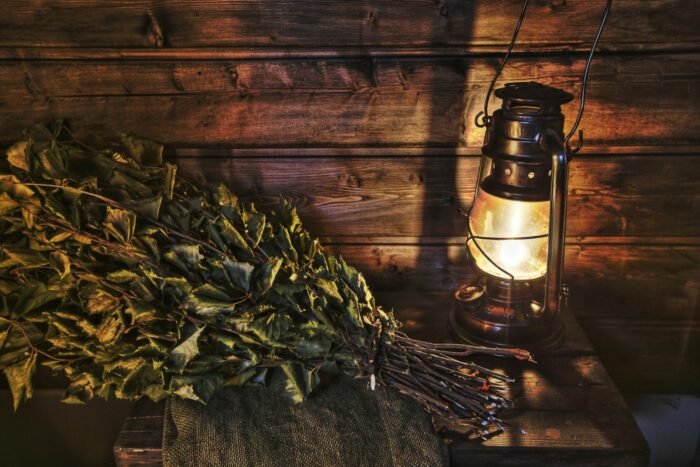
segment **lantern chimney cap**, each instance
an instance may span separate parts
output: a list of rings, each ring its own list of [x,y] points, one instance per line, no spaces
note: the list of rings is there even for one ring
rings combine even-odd
[[[521,82],[508,83],[503,87],[496,90],[495,95],[503,100],[503,107],[507,108],[514,104],[518,105],[529,104],[542,104],[548,106],[556,106],[570,102],[573,98],[573,95],[565,91],[533,81]]]

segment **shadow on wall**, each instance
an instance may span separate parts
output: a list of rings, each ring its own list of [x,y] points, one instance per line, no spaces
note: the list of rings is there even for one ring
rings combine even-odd
[[[426,107],[430,109],[430,122],[426,136],[427,146],[439,145],[454,149],[453,157],[445,158],[437,158],[425,157],[423,166],[424,202],[421,224],[421,238],[438,237],[449,231],[454,236],[466,235],[466,219],[457,212],[462,204],[471,203],[471,199],[460,199],[458,188],[465,183],[465,179],[474,180],[475,174],[462,173],[458,170],[460,166],[456,151],[466,140],[470,129],[473,125],[472,117],[469,111],[474,98],[474,93],[486,92],[478,87],[469,89],[470,70],[467,65],[470,61],[460,58],[456,58],[449,62],[455,70],[455,74],[463,75],[462,86],[458,93],[447,89],[440,80],[445,78],[439,73],[433,74],[430,96],[431,102]],[[450,267],[449,240],[444,237],[440,248],[428,248],[420,247],[415,265],[436,263]],[[464,2],[458,7],[465,10],[460,12],[460,17],[469,18],[459,25],[464,29],[462,37],[471,37],[474,24],[474,2]],[[438,205],[447,205],[452,214],[436,221],[434,211]],[[448,128],[444,127],[444,115],[452,116],[453,120]],[[446,3],[440,10],[440,14],[446,17],[450,12]],[[444,176],[438,174],[454,174],[446,184]],[[468,277],[458,278],[457,282],[466,282]],[[448,163],[450,167],[438,166],[437,163],[442,164]],[[443,313],[446,327],[447,325],[447,313]],[[433,240],[426,239],[426,243],[433,244]],[[459,260],[463,260],[463,255],[459,255]],[[436,31],[434,36],[439,37]]]

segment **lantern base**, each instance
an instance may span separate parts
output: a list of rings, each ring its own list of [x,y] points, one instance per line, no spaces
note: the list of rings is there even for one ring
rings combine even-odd
[[[477,282],[463,285],[455,291],[455,303],[450,315],[450,328],[455,337],[470,344],[503,347],[517,347],[537,353],[553,350],[562,343],[564,335],[562,326],[557,316],[537,316],[537,304],[531,301],[522,299],[523,294],[516,289],[514,295],[521,297],[504,306],[501,294],[498,299],[491,297],[487,285]]]

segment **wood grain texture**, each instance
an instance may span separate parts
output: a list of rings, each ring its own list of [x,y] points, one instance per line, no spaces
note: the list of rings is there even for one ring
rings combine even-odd
[[[65,118],[78,134],[103,134],[107,136],[124,131],[178,146],[259,147],[282,146],[316,147],[320,146],[477,147],[483,143],[483,131],[473,125],[473,116],[483,108],[483,98],[497,60],[493,58],[367,58],[359,59],[326,60],[208,61],[186,62],[0,61],[0,83],[5,91],[0,101],[0,143],[8,144],[18,136],[21,129],[36,122]],[[587,143],[600,146],[700,146],[700,120],[694,117],[700,110],[700,53],[639,56],[598,56],[592,72],[585,117],[582,123]],[[536,79],[578,93],[582,58],[556,56],[514,59],[505,72],[501,82]],[[574,102],[563,107],[570,123],[578,108]]]
[[[383,158],[354,156],[335,158],[311,158],[281,157],[265,159],[253,158],[177,158],[182,174],[226,182],[239,195],[264,205],[276,203],[280,195],[288,198],[298,207],[304,221],[315,235],[329,238],[342,237],[344,241],[352,241],[352,237],[447,237],[466,235],[466,220],[457,208],[468,209],[472,202],[479,161],[477,157],[389,157]],[[573,160],[570,171],[568,236],[700,236],[700,156],[630,156],[620,157],[583,157]]]
[[[647,320],[660,319],[667,323],[681,324],[696,318],[700,309],[698,297],[698,274],[700,270],[700,248],[683,246],[658,246],[581,244],[567,246],[565,261],[565,280],[571,288],[569,303],[580,320],[615,318]],[[416,289],[428,292],[437,291],[449,293],[474,275],[467,261],[464,246],[432,244],[424,245],[346,245],[329,245],[334,253],[339,254],[364,273],[373,289],[383,291],[394,291]]]
[[[685,394],[697,394],[700,390],[700,364],[697,359],[700,354],[700,326],[696,315],[695,321],[675,322],[667,322],[663,319],[643,320],[617,319],[613,318],[582,320],[582,325],[604,364],[623,392],[630,393],[646,393],[651,392]]]
[[[413,0],[356,0],[340,2],[313,0],[268,2],[215,0],[192,2],[183,0],[163,2],[140,1],[32,0],[20,2],[5,0],[0,3],[3,15],[0,21],[0,47],[58,47],[185,48],[218,47],[428,47],[451,46],[474,51],[502,50],[510,39],[521,3],[513,0],[445,0],[435,1]],[[698,47],[700,36],[694,20],[700,12],[698,3],[679,0],[617,0],[600,47],[609,50],[652,50]],[[586,48],[594,34],[605,1],[570,0],[566,2],[533,1],[519,39],[519,50],[564,50]]]
[[[513,426],[503,434],[485,443],[468,442],[457,432],[448,431],[443,434],[450,442],[452,465],[522,465],[530,462],[539,465],[646,465],[648,454],[646,444],[622,398],[599,359],[594,355],[582,330],[570,313],[563,314],[567,336],[568,352],[539,356],[537,365],[502,359],[480,359],[479,363],[500,368],[517,379],[512,389],[514,408],[503,413],[504,419]],[[137,465],[160,465],[163,418],[163,406],[141,401],[126,421],[115,445],[115,458],[118,466]],[[395,308],[398,318],[407,322],[414,318],[421,323],[441,322],[445,325],[446,313],[440,313],[436,320],[431,307],[446,310],[450,304],[449,294],[395,293],[387,292],[385,298]],[[411,335],[423,338],[447,339],[446,325],[435,335],[426,334],[426,329],[411,327],[406,331]]]
[[[700,310],[698,297],[700,270],[700,249],[696,247],[582,244],[568,246],[566,250],[565,281],[571,288],[569,305],[590,337],[596,351],[623,392],[662,392],[692,393],[700,391],[700,327],[697,323]],[[447,297],[461,283],[467,281],[472,274],[461,245],[334,245],[333,250],[364,272],[370,285],[378,291],[379,303],[390,304],[388,291],[414,290],[439,291]],[[419,311],[410,319],[428,335],[437,335],[446,325],[441,319],[445,311],[434,306],[429,308],[436,316],[428,323],[421,323],[427,318]]]

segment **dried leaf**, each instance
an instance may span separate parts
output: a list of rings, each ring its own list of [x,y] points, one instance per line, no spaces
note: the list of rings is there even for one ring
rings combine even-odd
[[[29,140],[24,140],[18,142],[14,144],[7,150],[6,154],[8,162],[13,166],[17,168],[27,172],[30,170],[27,162],[26,155],[26,150],[30,142]]]
[[[5,368],[4,371],[10,389],[12,394],[14,411],[16,411],[22,401],[30,399],[33,394],[33,390],[31,380],[36,368],[36,359],[37,355],[34,351],[28,357],[20,362]]]

